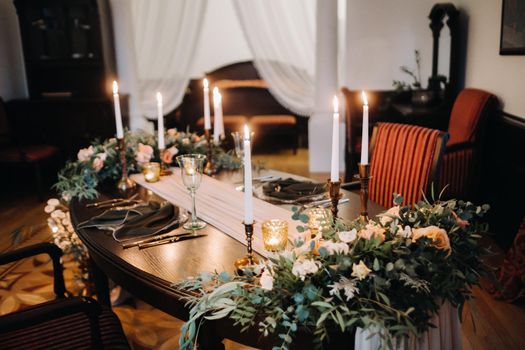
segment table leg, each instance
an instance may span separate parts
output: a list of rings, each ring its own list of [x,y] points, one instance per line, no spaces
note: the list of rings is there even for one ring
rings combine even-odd
[[[111,308],[110,295],[109,287],[108,283],[108,279],[104,272],[103,272],[92,258],[89,258],[89,266],[95,285],[97,295],[97,299],[100,304]]]

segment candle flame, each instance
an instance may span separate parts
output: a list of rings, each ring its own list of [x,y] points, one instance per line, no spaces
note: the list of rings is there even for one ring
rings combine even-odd
[[[334,95],[333,100],[333,109],[334,113],[338,113],[339,111],[339,102],[337,96],[338,95]]]
[[[368,100],[365,92],[363,91],[362,90],[362,94],[363,104],[366,106],[368,106]]]
[[[162,94],[159,92],[157,92],[156,95],[157,104],[162,105],[163,101]]]
[[[205,89],[208,89],[209,85],[207,78],[204,78],[203,81],[203,85]]]
[[[245,124],[244,127],[244,140],[250,140],[250,132],[249,128],[247,124]]]
[[[113,81],[113,94],[118,94],[119,90],[118,92],[118,85],[117,81]]]

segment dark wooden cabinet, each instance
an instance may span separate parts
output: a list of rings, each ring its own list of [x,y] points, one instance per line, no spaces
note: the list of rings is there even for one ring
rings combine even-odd
[[[14,3],[18,13],[29,92],[31,98],[38,98],[48,96],[95,97],[108,96],[110,92],[111,82],[115,69],[110,13],[107,0],[15,0]]]

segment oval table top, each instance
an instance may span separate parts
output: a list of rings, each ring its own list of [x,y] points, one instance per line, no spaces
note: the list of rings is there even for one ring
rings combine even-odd
[[[234,271],[234,261],[246,255],[246,245],[210,225],[198,232],[207,235],[200,238],[181,241],[140,250],[136,247],[125,249],[108,232],[93,228],[76,229],[78,224],[104,211],[94,208],[86,208],[87,201],[72,201],[70,208],[72,222],[80,238],[86,246],[93,261],[99,270],[136,297],[167,313],[184,320],[188,318],[189,307],[185,307],[185,298],[189,295],[185,292],[172,288],[170,284],[205,271]],[[339,217],[346,219],[352,219],[358,217],[360,210],[359,194],[342,190],[344,195],[350,202],[339,206]],[[257,337],[249,333],[238,334],[227,331],[223,325],[220,330],[227,332],[220,337],[232,339],[247,345],[258,346]],[[241,179],[240,171],[221,171],[215,178],[232,184],[233,188]],[[255,176],[274,175],[284,177],[305,178],[272,170],[265,170]],[[142,199],[159,199],[156,195],[138,185],[137,191]],[[372,217],[385,209],[371,202],[367,207]],[[96,201],[116,197],[109,194],[102,194]],[[291,205],[281,205],[289,209]]]

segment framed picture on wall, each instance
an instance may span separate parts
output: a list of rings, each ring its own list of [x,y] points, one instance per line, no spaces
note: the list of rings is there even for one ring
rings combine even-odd
[[[500,55],[525,55],[525,0],[503,0],[502,9],[501,35],[500,40]]]

